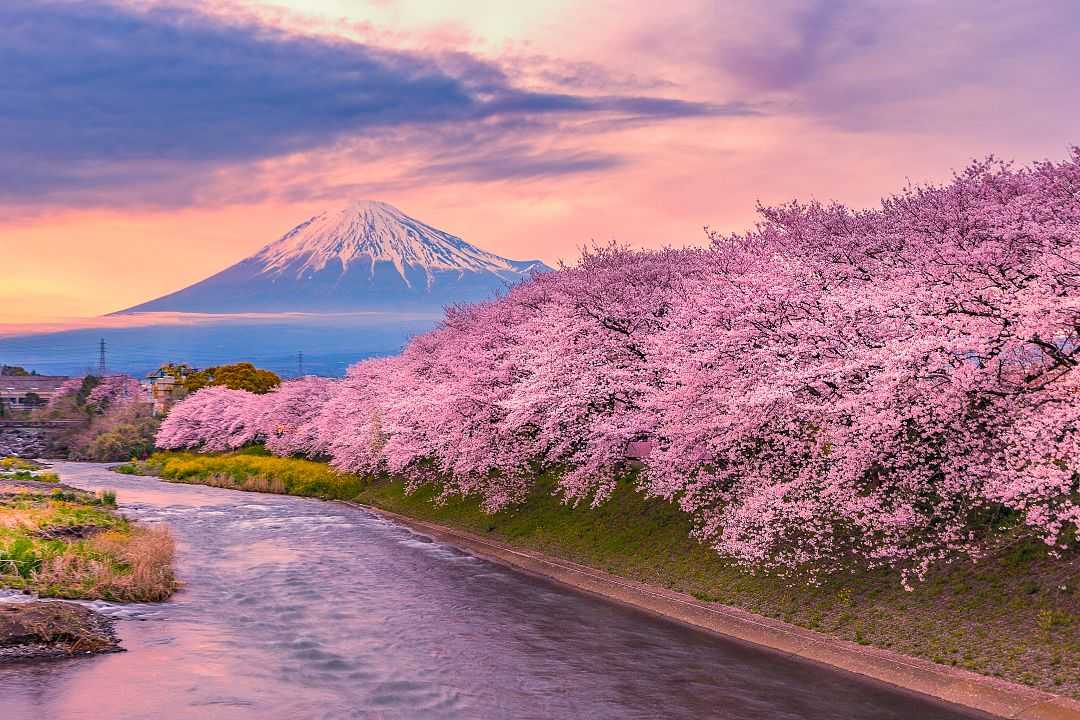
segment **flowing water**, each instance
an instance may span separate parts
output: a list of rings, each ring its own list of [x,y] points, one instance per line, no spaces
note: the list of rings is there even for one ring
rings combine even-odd
[[[260,720],[323,718],[580,718],[869,719],[939,720],[981,717],[870,681],[698,631],[572,591],[477,558],[355,509],[317,500],[245,493],[113,474],[102,465],[63,463],[56,466],[65,482],[89,489],[116,488],[123,512],[144,522],[168,522],[178,541],[178,571],[186,586],[168,604],[127,606],[92,604],[115,618],[127,653],[0,668],[0,719],[5,720],[256,718]]]

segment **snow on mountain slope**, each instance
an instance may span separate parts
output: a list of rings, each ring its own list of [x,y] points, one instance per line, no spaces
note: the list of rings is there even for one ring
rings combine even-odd
[[[540,261],[512,261],[480,249],[459,238],[410,217],[385,202],[365,201],[314,216],[245,260],[190,287],[120,312],[279,312],[283,311],[334,312],[373,310],[437,310],[450,303],[480,300],[534,272],[550,270]]]
[[[432,271],[445,270],[485,272],[515,276],[521,273],[520,264],[479,249],[456,237],[408,216],[389,204],[377,201],[364,201],[333,212],[326,212],[314,217],[258,252],[254,258],[264,264],[266,273],[284,274],[292,270],[300,277],[305,273],[321,271],[336,260],[347,271],[350,265],[359,262],[372,273],[377,262],[390,262],[408,284],[405,265],[423,268],[430,278]]]

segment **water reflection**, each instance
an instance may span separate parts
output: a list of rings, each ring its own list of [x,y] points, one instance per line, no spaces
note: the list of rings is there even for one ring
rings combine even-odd
[[[0,670],[3,720],[106,718],[289,718],[726,718],[732,720],[805,718],[958,718],[975,716],[790,658],[710,636],[512,572],[344,506],[303,499],[249,494],[114,475],[100,466],[67,464],[59,466],[65,481],[88,488],[117,487],[123,511],[143,520],[169,522],[180,541],[180,575],[186,586],[169,604],[120,607],[95,604],[116,617],[128,653]]]

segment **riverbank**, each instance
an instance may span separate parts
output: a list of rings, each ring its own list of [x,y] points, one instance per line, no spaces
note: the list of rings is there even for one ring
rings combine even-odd
[[[586,717],[592,720],[663,717],[673,720],[696,720],[722,714],[729,720],[772,718],[891,720],[985,720],[987,716],[850,673],[708,633],[494,563],[345,504],[277,494],[254,494],[116,473],[98,463],[57,463],[54,467],[65,483],[92,491],[115,489],[130,520],[169,523],[179,546],[177,569],[186,582],[175,603],[102,607],[114,619],[127,652],[53,666],[0,665],[4,720],[38,720],[45,717],[186,719],[196,717],[285,720],[312,716],[344,718],[366,713],[392,720],[423,718],[514,718],[521,720]]]
[[[101,599],[119,602],[152,602],[166,600],[178,586],[172,568],[174,543],[167,529],[140,525],[131,522],[116,511],[116,495],[110,492],[92,494],[58,482],[57,476],[23,461],[20,465],[0,474],[0,586],[47,598]]]
[[[483,538],[508,547],[534,551],[656,589],[688,596],[701,607],[717,610],[736,608],[825,638],[911,657],[928,667],[962,668],[998,679],[1021,683],[1060,695],[1080,698],[1080,624],[1077,620],[1077,558],[1051,558],[1039,544],[1020,542],[1000,547],[977,564],[963,563],[934,570],[926,582],[906,593],[889,574],[852,571],[815,587],[805,587],[769,575],[750,575],[689,538],[688,518],[669,504],[643,498],[627,483],[621,484],[611,501],[595,509],[566,507],[550,495],[551,476],[540,478],[540,489],[520,507],[486,516],[474,500],[454,498],[435,504],[437,490],[427,487],[409,496],[399,480],[366,480],[334,473],[319,463],[246,454],[207,456],[165,452],[129,471],[160,475],[166,479],[352,501]]]
[[[730,607],[700,601],[688,595],[629,580],[577,564],[511,546],[478,535],[350,501],[341,501],[405,526],[441,542],[464,548],[482,557],[559,582],[580,590],[725,636],[814,661],[992,715],[1023,720],[1080,720],[1080,701],[901,654],[832,638],[803,628]]]

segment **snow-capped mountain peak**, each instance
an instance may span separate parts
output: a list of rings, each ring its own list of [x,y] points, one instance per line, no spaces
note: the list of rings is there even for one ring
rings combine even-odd
[[[455,236],[412,218],[385,202],[365,201],[315,215],[253,255],[200,282],[173,293],[126,310],[120,313],[165,311],[215,313],[300,311],[307,312],[342,312],[383,310],[438,311],[445,305],[484,299],[531,274],[551,269],[539,261],[513,261],[482,250]]]
[[[390,204],[379,201],[360,201],[337,210],[320,213],[295,228],[278,240],[262,248],[252,259],[263,266],[262,272],[275,276],[309,277],[330,267],[339,268],[343,274],[356,264],[373,276],[378,262],[390,263],[408,286],[412,284],[406,267],[421,268],[430,286],[437,271],[486,272],[511,278],[529,270],[523,265],[479,249],[459,238],[408,216]]]

